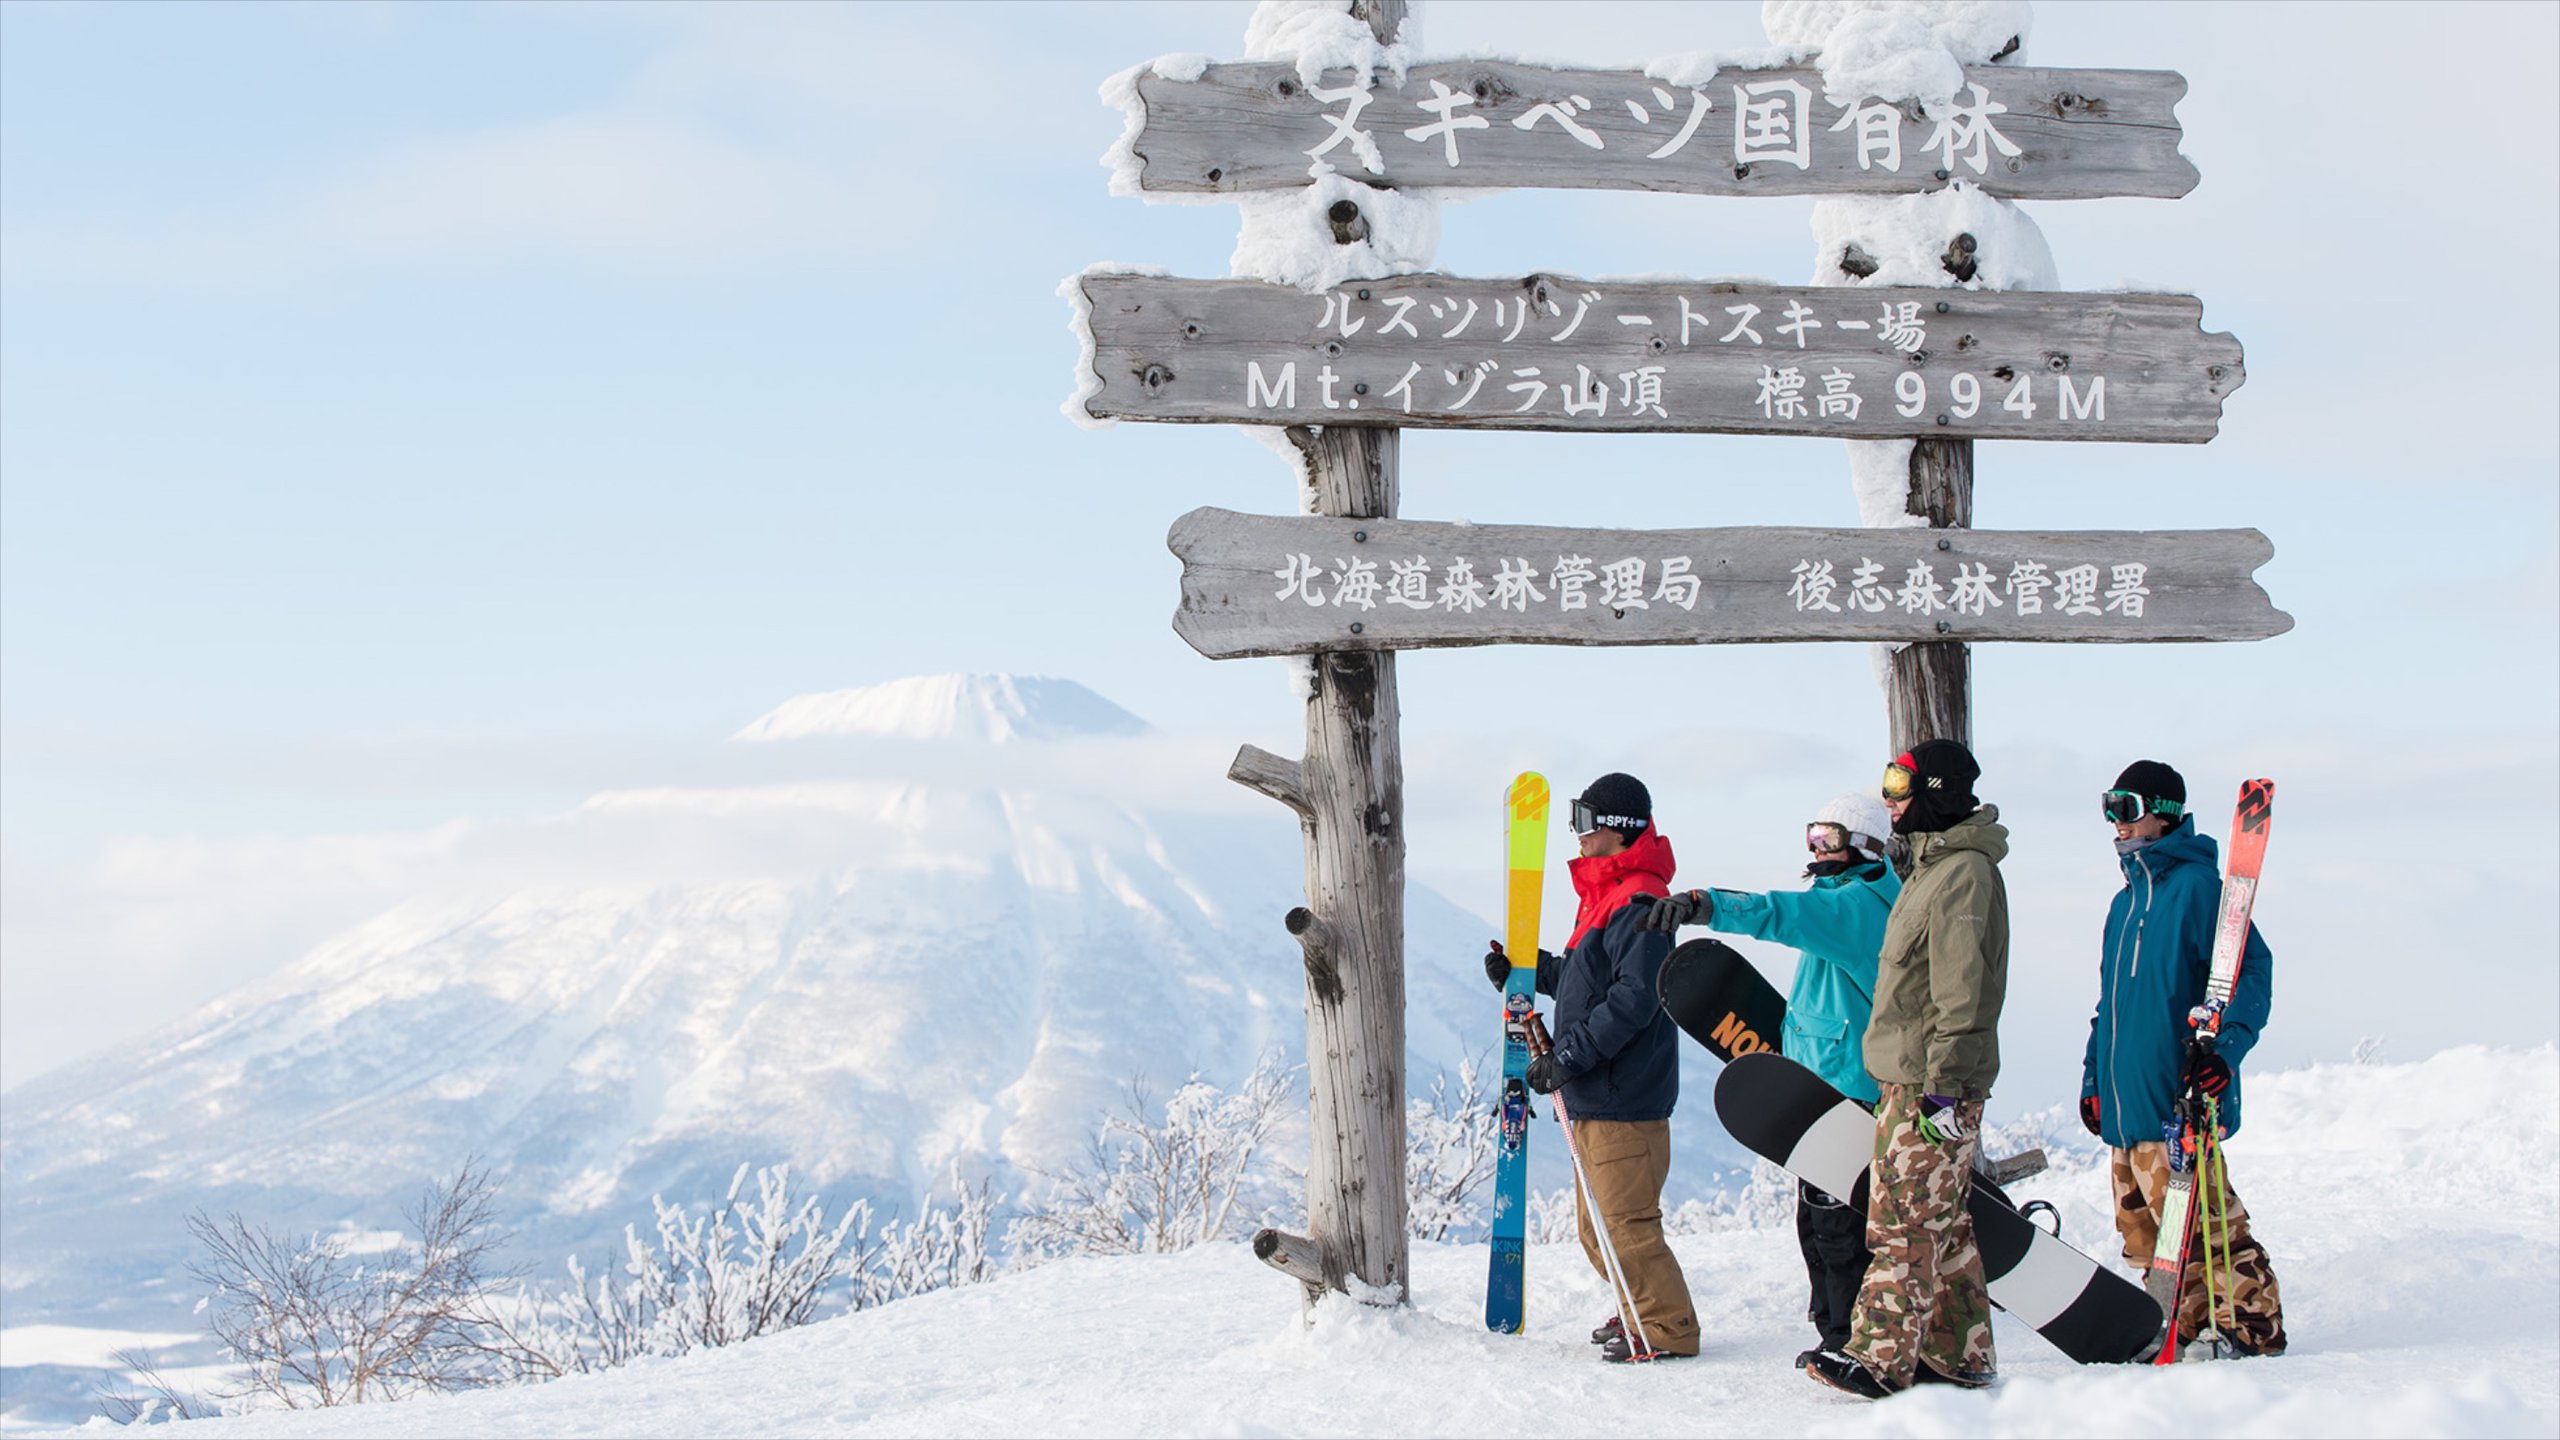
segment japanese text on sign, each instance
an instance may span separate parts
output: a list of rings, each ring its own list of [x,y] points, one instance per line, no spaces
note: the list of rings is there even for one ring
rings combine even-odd
[[[2106,421],[2107,378],[2015,371],[1992,380],[1960,370],[1933,393],[1932,378],[1914,369],[1853,371],[1846,357],[1812,365],[1786,358],[1818,330],[1875,341],[1879,350],[1921,356],[1929,344],[1931,318],[1919,300],[1876,301],[1845,292],[1817,307],[1794,295],[1781,306],[1673,298],[1677,311],[1612,306],[1598,288],[1559,295],[1481,298],[1393,295],[1362,301],[1360,289],[1326,293],[1315,331],[1342,352],[1359,336],[1468,343],[1484,347],[1478,355],[1430,365],[1416,359],[1377,397],[1327,363],[1306,374],[1306,403],[1330,410],[1388,406],[1407,416],[1421,409],[1455,415],[1477,410],[1517,415],[1544,409],[1564,417],[1651,416],[1667,419],[1664,364],[1638,364],[1617,370],[1535,363],[1538,344],[1569,342],[1588,325],[1658,332],[1669,346],[1766,349],[1746,401],[1764,421],[1857,421],[1870,403],[1911,421],[1938,411],[1969,421],[1989,403],[2023,421]],[[1302,408],[1299,361],[1248,359],[1244,390],[1248,408],[1290,411]]]
[[[1434,559],[1426,554],[1382,559],[1339,557],[1327,564],[1308,552],[1286,554],[1272,573],[1275,601],[1367,611],[1390,608],[1472,614],[1480,610],[1566,613],[1595,607],[1618,612],[1663,606],[1694,611],[1704,588],[1694,556],[1608,558],[1562,553],[1543,568],[1525,556]],[[1856,560],[1804,557],[1789,571],[1785,595],[1795,612],[1981,616],[2007,606],[2018,616],[2113,616],[2141,620],[2149,594],[2147,564],[2014,560],[1998,571],[1987,563],[1958,561],[1945,565],[1925,557],[1892,564],[1863,554]]]

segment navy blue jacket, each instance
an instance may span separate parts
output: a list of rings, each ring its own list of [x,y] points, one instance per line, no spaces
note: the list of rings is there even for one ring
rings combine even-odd
[[[2082,1094],[2099,1099],[2101,1138],[2114,1147],[2161,1141],[2182,1074],[2189,1011],[2204,1000],[2222,887],[2216,842],[2185,817],[2171,833],[2120,861],[2127,883],[2110,905],[2103,944],[2100,994],[2085,1055]],[[2216,1048],[2235,1073],[2219,1103],[2219,1122],[2226,1135],[2238,1131],[2241,1114],[2241,1062],[2254,1046],[2271,1005],[2271,953],[2252,924]]]
[[[1592,928],[1556,962],[1537,967],[1537,989],[1555,998],[1554,1056],[1566,1079],[1561,1091],[1570,1118],[1625,1121],[1664,1120],[1671,1115],[1678,1099],[1677,1028],[1659,1004],[1656,987],[1659,971],[1672,947],[1672,937],[1639,928],[1645,902],[1622,904],[1605,923]]]

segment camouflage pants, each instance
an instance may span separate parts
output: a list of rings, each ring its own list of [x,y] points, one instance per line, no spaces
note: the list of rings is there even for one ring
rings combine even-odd
[[[1883,1085],[1868,1208],[1867,1242],[1874,1255],[1857,1298],[1851,1339],[1844,1350],[1891,1387],[1909,1386],[1923,1361],[1942,1373],[1964,1370],[1988,1372],[1995,1368],[1990,1303],[1967,1203],[1983,1102],[1971,1099],[1956,1106],[1968,1137],[1951,1147],[1933,1143],[1919,1130],[1919,1088],[1891,1083]]]
[[[2199,1228],[2180,1278],[2177,1333],[2182,1346],[2204,1331],[2208,1323],[2255,1354],[2280,1354],[2287,1346],[2278,1283],[2265,1250],[2252,1234],[2247,1213],[2225,1174],[2215,1208],[2227,1211],[2227,1227],[2221,1235],[2209,1230],[2216,1213],[2206,1210],[2208,1187],[2199,1182],[2196,1193]],[[2146,1273],[2159,1245],[2162,1203],[2170,1178],[2166,1143],[2148,1142],[2129,1149],[2111,1149],[2111,1171],[2117,1206],[2115,1214],[2127,1265]],[[2207,1292],[2206,1240],[2212,1238],[2211,1296]]]

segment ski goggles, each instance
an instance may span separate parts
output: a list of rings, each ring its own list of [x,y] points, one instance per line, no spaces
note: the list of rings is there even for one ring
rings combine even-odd
[[[1917,778],[1907,755],[1887,764],[1883,772],[1880,789],[1881,797],[1889,802],[1898,802],[1910,799]]]
[[[1806,843],[1809,852],[1858,852],[1881,856],[1884,851],[1883,841],[1835,822],[1809,822],[1806,831]]]
[[[1645,828],[1647,822],[1639,817],[1596,813],[1591,805],[1584,800],[1576,799],[1570,803],[1569,823],[1575,835],[1586,835],[1601,827],[1613,828],[1632,835]]]
[[[2184,811],[2183,802],[2155,797],[2146,797],[2136,792],[2121,790],[2109,790],[2102,793],[2102,813],[2107,820],[2120,824],[2136,824],[2147,812],[2173,819],[2180,817]]]

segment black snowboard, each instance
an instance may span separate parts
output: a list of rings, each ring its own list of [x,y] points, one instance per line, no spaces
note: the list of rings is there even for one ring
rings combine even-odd
[[[1690,1037],[1720,1059],[1730,1061],[1738,1054],[1777,1049],[1786,1000],[1743,956],[1720,940],[1701,938],[1681,943],[1665,960],[1657,980],[1657,995],[1665,1011]]]
[[[1990,1298],[2081,1364],[2131,1362],[2150,1351],[2164,1326],[2163,1312],[2142,1287],[2026,1220],[1996,1187],[1977,1176],[1968,1203]],[[1876,1134],[1876,1119],[1864,1105],[1843,1095],[1810,1070],[1771,1051],[1733,1056],[1716,1083],[1714,1107],[1737,1141],[1791,1173],[1864,1209]]]

